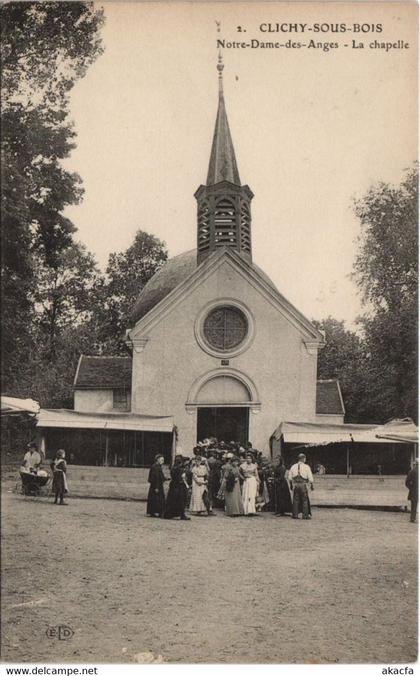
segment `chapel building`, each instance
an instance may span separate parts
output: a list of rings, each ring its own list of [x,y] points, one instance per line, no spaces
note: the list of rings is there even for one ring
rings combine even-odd
[[[74,415],[85,419],[108,415],[116,423],[108,429],[124,431],[126,435],[149,425],[145,432],[167,434],[172,423],[176,441],[146,443],[142,434],[142,463],[150,464],[154,450],[163,449],[168,460],[176,450],[190,456],[197,441],[213,436],[226,442],[237,441],[244,445],[249,441],[268,456],[270,436],[281,421],[343,423],[344,408],[338,381],[317,381],[317,356],[324,343],[324,336],[304,315],[287,300],[253,259],[251,206],[253,194],[249,186],[241,182],[226,111],[223,87],[223,65],[219,56],[218,71],[218,107],[206,182],[194,192],[197,203],[197,248],[169,259],[143,288],[133,309],[131,329],[127,330],[126,342],[132,357],[99,357],[81,356],[74,382]],[[140,464],[135,433],[126,460],[128,464]]]
[[[288,302],[265,273],[253,261],[252,249],[251,214],[252,190],[241,182],[226,111],[223,87],[223,65],[219,56],[219,84],[218,107],[206,183],[197,189],[197,248],[177,256],[167,262],[148,283],[139,296],[132,315],[133,325],[126,336],[132,347],[131,407],[133,411],[151,414],[172,415],[178,432],[178,443],[184,452],[190,452],[198,440],[212,436],[225,441],[236,440],[244,444],[250,439],[257,448],[267,451],[270,434],[280,420],[316,421],[317,371],[317,355],[324,342],[323,336],[306,317]]]

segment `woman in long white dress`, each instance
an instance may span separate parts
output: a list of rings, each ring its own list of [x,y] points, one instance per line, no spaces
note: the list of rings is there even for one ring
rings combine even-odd
[[[199,465],[194,465],[192,472],[192,491],[190,507],[190,512],[196,514],[208,514],[210,507],[208,499],[208,472],[204,457]]]
[[[240,468],[240,472],[243,479],[244,480],[242,488],[242,499],[244,511],[244,515],[248,516],[256,514],[256,497],[258,493],[259,483],[260,483],[257,466],[253,461],[253,457],[251,454],[247,454],[245,461]]]

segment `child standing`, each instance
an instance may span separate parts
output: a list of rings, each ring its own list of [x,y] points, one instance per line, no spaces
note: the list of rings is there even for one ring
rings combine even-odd
[[[67,493],[67,483],[66,476],[67,464],[65,458],[65,452],[63,449],[59,449],[56,454],[55,458],[51,464],[51,468],[53,472],[53,478],[52,489],[55,495],[54,504],[67,505],[64,501],[64,494]]]

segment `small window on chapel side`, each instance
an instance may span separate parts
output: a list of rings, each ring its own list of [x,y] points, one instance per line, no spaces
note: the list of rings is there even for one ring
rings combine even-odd
[[[121,411],[128,411],[128,394],[126,389],[113,389],[113,409]]]

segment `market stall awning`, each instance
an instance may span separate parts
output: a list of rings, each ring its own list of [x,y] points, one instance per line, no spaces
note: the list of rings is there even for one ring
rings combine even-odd
[[[172,416],[157,416],[128,413],[87,413],[64,409],[41,409],[38,418],[37,427],[42,428],[63,428],[117,430],[153,432],[167,432],[172,433],[174,424]]]
[[[418,428],[410,418],[406,418],[404,419],[398,419],[392,420],[376,430],[376,435],[379,440],[387,440],[405,443],[418,443]]]
[[[1,416],[12,415],[20,415],[25,414],[29,416],[37,415],[40,410],[39,403],[31,399],[23,399],[5,396],[1,396]]]
[[[325,445],[333,443],[345,443],[349,442],[366,443],[395,443],[395,441],[403,442],[402,438],[398,440],[385,437],[378,438],[378,430],[382,430],[384,426],[359,424],[333,424],[298,422],[282,422],[276,429],[272,436],[277,440],[280,440],[282,436],[285,443],[296,443],[310,445]]]

